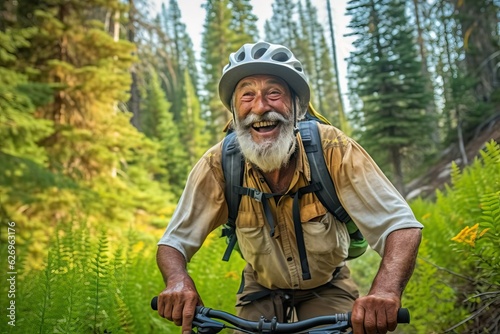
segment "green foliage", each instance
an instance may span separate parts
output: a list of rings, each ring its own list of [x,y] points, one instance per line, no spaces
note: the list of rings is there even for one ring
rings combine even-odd
[[[35,107],[48,103],[51,95],[51,89],[46,85],[29,82],[26,75],[11,68],[15,66],[17,58],[15,54],[18,48],[29,46],[28,38],[34,33],[33,29],[12,30],[10,29],[4,32],[0,31],[0,111],[0,139],[0,151],[9,155],[30,158],[38,163],[43,163],[47,160],[44,150],[38,147],[36,143],[53,132],[51,121],[35,118]]]
[[[413,28],[407,17],[405,1],[377,1],[358,0],[351,2],[347,13],[353,17],[350,25],[353,29],[352,35],[358,37],[354,43],[356,50],[352,52],[349,61],[349,76],[352,95],[356,96],[352,118],[358,130],[359,141],[390,176],[400,192],[404,193],[404,166],[409,156],[418,161],[431,145],[431,124],[432,120],[425,111],[431,102],[431,93],[426,91],[426,83],[413,34]],[[407,163],[407,169],[413,169],[415,164]]]
[[[116,240],[112,234],[102,228],[97,237],[88,224],[75,223],[56,231],[46,258],[45,269],[31,272],[29,276],[17,276],[16,307],[16,326],[7,326],[7,333],[130,333],[145,333],[163,330],[164,322],[155,320],[157,316],[150,308],[149,304],[152,297],[162,289],[163,283],[155,263],[154,250],[155,240],[146,234],[139,234],[131,229],[127,237]],[[2,308],[6,305],[2,297]],[[3,286],[2,293],[7,294]],[[1,278],[5,280],[5,272]]]
[[[235,313],[236,296],[241,280],[241,276],[245,263],[237,252],[233,252],[230,261],[222,261],[222,257],[227,246],[226,238],[220,238],[221,230],[216,230],[209,236],[200,250],[189,265],[189,272],[196,284],[205,305]]]
[[[247,0],[207,1],[202,60],[204,78],[199,77],[194,51],[175,0],[171,0],[154,23],[142,7],[128,8],[118,0],[58,0],[37,2],[20,0],[2,2],[0,15],[0,213],[2,221],[16,221],[16,268],[18,272],[16,289],[16,327],[1,327],[9,333],[176,332],[180,330],[150,310],[149,299],[164,287],[154,259],[156,241],[172,211],[188,169],[221,134],[222,127],[229,116],[216,96],[216,85],[228,55],[243,43],[257,41],[256,19]],[[412,311],[412,331],[421,333],[451,329],[464,332],[494,332],[492,319],[498,319],[499,263],[499,145],[491,143],[471,167],[462,171],[452,165],[453,185],[437,195],[437,203],[419,200],[411,204],[426,228],[417,268],[404,297],[404,305]],[[396,34],[383,39],[392,46],[393,57],[377,57],[371,52],[358,53],[352,64],[367,67],[359,83],[371,79],[365,104],[374,111],[422,110],[423,90],[409,40],[401,12],[393,10],[388,17],[386,31]],[[450,130],[463,120],[466,131],[493,110],[488,98],[478,105],[475,82],[469,80],[476,69],[489,75],[491,64],[480,59],[479,44],[473,46],[477,62],[470,62],[470,53],[453,51],[461,48],[460,22],[452,22],[455,9],[463,14],[466,7],[453,8],[452,3],[426,4],[430,12],[445,9],[436,23],[444,27],[436,33],[442,38],[450,38],[450,49],[433,48],[441,63],[433,66],[448,70],[435,76],[442,83],[444,110]],[[288,46],[299,55],[309,72],[319,71],[312,83],[331,81],[330,63],[325,40],[320,37],[313,6],[296,16],[296,1],[275,0],[273,19],[267,25],[268,39]],[[189,267],[206,305],[232,311],[244,262],[234,254],[229,264],[220,260],[226,245],[212,234]],[[143,92],[142,116],[155,115],[139,133],[131,124],[123,103],[128,100],[131,67],[136,67]],[[362,292],[367,291],[378,266],[378,256],[372,252],[349,263]],[[420,126],[414,126],[421,113],[390,113],[366,128],[382,124],[399,127],[409,134],[427,132]],[[366,24],[387,6],[360,13],[359,27],[365,27],[364,36],[374,31]],[[400,137],[369,132],[370,142],[382,146]],[[314,88],[314,99],[323,93],[325,101],[334,101],[327,84]],[[120,38],[125,35],[122,27],[133,28],[137,38],[135,45]],[[374,96],[383,81],[393,89],[382,99]],[[197,86],[203,78],[206,100],[201,106]],[[4,260],[6,235],[2,224],[0,256]],[[0,307],[5,310],[7,299],[0,298]],[[413,161],[419,161],[421,147],[416,153]],[[158,78],[147,77],[151,68]],[[7,273],[1,272],[0,279],[5,283]],[[470,73],[463,72],[464,59]],[[365,39],[355,45],[363,49]],[[494,52],[482,52],[489,57]]]
[[[188,71],[184,71],[184,75],[186,84],[186,95],[184,116],[180,123],[181,141],[184,145],[184,147],[189,154],[190,161],[189,165],[192,166],[197,162],[209,147],[209,135],[204,131],[205,125],[202,119],[200,102],[196,94],[196,90],[191,80],[190,79]]]
[[[185,181],[190,168],[188,156],[188,152],[185,147],[181,142],[179,126],[180,122],[175,124],[172,113],[169,112],[169,103],[161,87],[156,72],[152,70],[149,75],[148,80],[148,84],[145,95],[142,122],[142,127],[146,135],[156,141],[160,145],[159,154],[159,159],[161,164],[161,168],[160,172],[156,174],[156,178],[160,181],[168,185],[177,197],[181,195]]]
[[[130,82],[129,69],[134,59],[132,53],[134,46],[126,41],[113,39],[93,17],[97,10],[119,11],[121,7],[117,1],[97,2],[55,1],[49,6],[23,4],[22,9],[30,19],[18,22],[28,26],[0,32],[0,40],[5,43],[0,46],[0,124],[2,169],[0,173],[0,203],[2,218],[15,221],[20,230],[17,243],[28,246],[27,262],[31,268],[43,269],[42,260],[47,256],[47,245],[55,229],[72,221],[87,221],[92,227],[107,223],[117,236],[131,220],[144,225],[171,211],[173,195],[165,184],[156,181],[153,176],[165,170],[160,154],[160,145],[141,134],[130,123],[130,115],[122,112],[119,107],[126,100]]]
[[[317,110],[336,126],[340,126],[339,111],[339,103],[337,95],[336,83],[332,58],[332,53],[326,41],[324,29],[318,17],[318,11],[311,1],[307,0],[304,7],[299,1],[297,11],[299,22],[298,29],[290,36],[293,36],[297,45],[293,50],[296,56],[302,63],[304,70],[308,77],[311,88],[311,102]],[[274,8],[275,15],[279,17],[278,13],[286,15],[289,10],[278,6],[287,6],[287,1],[283,2],[277,1]],[[281,27],[277,27],[278,34],[274,36],[270,35],[270,41],[279,40],[287,30],[282,31]],[[282,18],[290,21],[288,23],[291,28],[295,22],[294,17]]]
[[[207,92],[204,102],[203,116],[210,138],[209,143],[212,145],[219,141],[223,136],[222,130],[230,119],[231,115],[221,102],[218,96],[218,84],[223,68],[228,62],[229,53],[235,52],[245,43],[251,43],[256,41],[257,36],[253,34],[257,31],[253,28],[257,19],[250,11],[251,7],[248,5],[248,1],[224,0],[218,0],[216,1],[207,1],[203,6],[207,13],[204,24],[201,55],[204,60],[201,65],[205,78],[204,90]],[[238,17],[244,20],[240,22],[236,21]],[[237,34],[241,31],[245,31],[244,34]]]
[[[358,286],[359,291],[361,295],[365,295],[368,293],[374,278],[378,270],[381,259],[379,255],[375,251],[370,248],[368,248],[365,254],[355,259],[349,260],[347,264],[351,272],[351,276]]]
[[[437,192],[436,203],[418,200],[411,204],[416,215],[424,225],[424,238],[420,251],[420,258],[413,278],[407,289],[405,305],[412,305],[415,310],[413,325],[418,329],[427,328],[430,314],[434,314],[432,322],[435,331],[448,329],[466,333],[487,333],[494,332],[497,325],[494,320],[499,316],[500,294],[500,259],[497,252],[500,241],[500,146],[492,140],[481,153],[481,159],[476,159],[473,164],[461,172],[456,165],[452,165],[452,186],[448,187],[445,193]]]

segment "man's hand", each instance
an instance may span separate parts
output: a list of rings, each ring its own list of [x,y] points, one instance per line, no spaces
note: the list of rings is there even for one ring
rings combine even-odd
[[[398,296],[385,295],[379,295],[373,294],[357,299],[353,307],[351,318],[354,334],[384,334],[388,331],[394,331],[397,326],[397,314],[400,307],[400,300]]]
[[[173,322],[178,326],[182,326],[182,333],[187,334],[191,333],[192,322],[195,312],[196,305],[203,305],[194,284],[190,277],[186,275],[186,277],[182,277],[178,279],[171,277],[166,288],[160,293],[158,300],[158,311],[159,315]]]
[[[168,246],[159,246],[157,254],[157,262],[167,287],[158,295],[158,311],[159,315],[173,322],[178,326],[182,326],[182,334],[191,334],[192,322],[194,317],[196,306],[203,304],[193,281],[186,271],[186,262],[182,254],[175,249]]]
[[[351,318],[354,334],[384,334],[388,331],[394,331],[397,326],[397,316],[398,310],[401,306],[401,297],[405,287],[412,274],[414,268],[419,245],[421,240],[421,230],[416,228],[411,228],[393,231],[386,239],[385,249],[379,269],[367,296],[359,298],[354,304]]]

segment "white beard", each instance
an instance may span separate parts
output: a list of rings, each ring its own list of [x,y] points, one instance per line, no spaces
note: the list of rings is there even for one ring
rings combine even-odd
[[[287,118],[275,111],[270,111],[261,116],[251,113],[244,119],[235,121],[235,129],[237,138],[243,155],[251,162],[264,172],[268,172],[276,170],[287,165],[296,147],[296,137],[294,131],[293,113],[289,113],[290,117]],[[280,133],[277,139],[267,140],[263,142],[259,143],[254,142],[250,130],[252,124],[261,121],[278,121],[278,125]]]

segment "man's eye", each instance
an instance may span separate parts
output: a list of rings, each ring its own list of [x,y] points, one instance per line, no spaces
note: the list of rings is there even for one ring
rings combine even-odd
[[[246,92],[242,94],[241,97],[242,100],[247,101],[251,100],[253,98],[254,94],[250,92]]]

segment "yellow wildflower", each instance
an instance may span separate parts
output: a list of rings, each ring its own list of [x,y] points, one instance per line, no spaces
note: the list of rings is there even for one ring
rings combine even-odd
[[[465,243],[473,247],[475,246],[475,241],[477,237],[477,231],[479,227],[479,224],[475,224],[474,226],[470,228],[467,226],[459,232],[460,233],[451,239],[451,240],[455,241],[459,243]],[[481,235],[484,234],[483,232]]]
[[[431,217],[431,213],[427,213],[422,216],[422,220],[425,220]]]
[[[490,231],[490,228],[487,228],[483,230],[478,237],[478,239],[482,237],[489,229]]]

